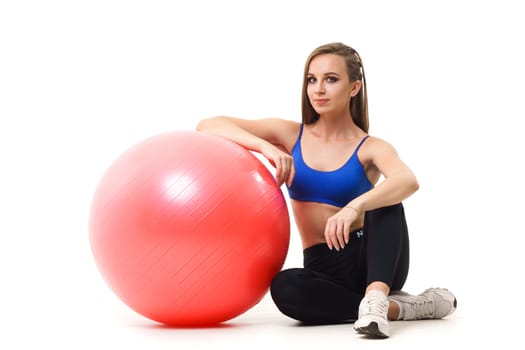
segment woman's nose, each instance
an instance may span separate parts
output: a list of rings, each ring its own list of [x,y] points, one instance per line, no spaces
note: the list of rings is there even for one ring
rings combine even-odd
[[[325,88],[323,83],[319,83],[317,86],[316,92],[321,95],[325,93]]]

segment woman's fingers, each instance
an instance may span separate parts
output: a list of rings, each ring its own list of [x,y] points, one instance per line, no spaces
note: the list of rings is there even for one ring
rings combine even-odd
[[[295,172],[293,162],[293,157],[279,148],[274,145],[267,145],[261,149],[261,152],[276,169],[275,174],[275,178],[277,183],[279,187],[285,182],[290,185],[293,179]]]
[[[289,163],[286,157],[285,156],[281,156],[280,161],[281,170],[280,175],[279,182],[278,180],[279,185],[281,185],[285,182],[290,170],[289,169]]]
[[[295,176],[295,168],[293,160],[293,157],[291,161],[291,166],[290,171],[287,178],[287,185],[290,186],[292,185],[293,180]]]
[[[349,224],[345,222],[345,227],[344,225],[343,233],[344,241],[345,245],[349,243],[350,237],[350,226]]]
[[[327,224],[325,228],[325,240],[330,250],[334,248],[338,251],[343,248],[349,243],[350,235],[350,221],[346,220],[343,218],[334,216],[328,219]]]
[[[282,183],[281,178],[282,178],[283,168],[279,161],[271,161],[275,167],[276,171],[275,172],[275,176],[277,184],[280,187]]]
[[[286,182],[289,186],[293,180],[295,172],[293,162],[293,157],[284,154],[274,161],[276,168],[276,179],[279,187]]]
[[[335,248],[338,251],[344,247],[344,242],[342,238],[340,240],[339,236],[342,235],[342,230],[338,224],[336,220],[329,219],[325,231],[325,239],[328,246],[330,250]]]
[[[344,229],[343,231],[344,226],[339,224],[336,230],[336,238],[340,248],[343,249],[345,246],[344,233]]]
[[[330,220],[329,219],[326,226],[324,236],[325,234],[325,241],[331,251],[335,247],[337,251],[338,249],[338,247],[336,247],[334,243],[332,238],[333,236],[333,230],[331,226]]]

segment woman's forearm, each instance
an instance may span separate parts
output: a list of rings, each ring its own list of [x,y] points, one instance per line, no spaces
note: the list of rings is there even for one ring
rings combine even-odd
[[[387,178],[374,188],[353,200],[347,205],[356,209],[360,212],[367,211],[396,204],[404,200],[418,190],[419,186],[416,178],[413,173],[408,172]]]
[[[257,152],[261,152],[264,146],[270,145],[267,141],[256,136],[246,131],[233,123],[234,122],[229,121],[227,117],[214,117],[212,118],[204,119],[199,122],[196,128],[199,131],[208,133],[224,137],[250,150]]]

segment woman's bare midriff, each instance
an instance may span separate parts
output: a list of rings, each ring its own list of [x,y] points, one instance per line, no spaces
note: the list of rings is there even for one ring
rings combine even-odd
[[[338,212],[342,208],[322,203],[293,200],[292,198],[291,203],[295,221],[301,237],[303,250],[314,245],[326,242],[324,236],[324,232],[327,220],[333,215]],[[352,224],[350,231],[356,230],[363,227],[364,219],[364,215],[362,215],[357,221]]]

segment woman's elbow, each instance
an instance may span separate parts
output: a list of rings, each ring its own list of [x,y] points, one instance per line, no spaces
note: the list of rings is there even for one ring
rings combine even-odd
[[[214,122],[214,120],[218,117],[213,117],[209,118],[206,118],[199,121],[196,127],[196,130],[199,131],[204,131],[209,130],[212,126]]]
[[[209,118],[205,119],[200,120],[196,126],[196,130],[198,131],[202,131],[206,130],[207,126],[207,125],[209,122]]]
[[[411,190],[412,193],[414,193],[419,190],[419,183],[417,179],[414,175],[412,175],[410,181],[409,186]]]

